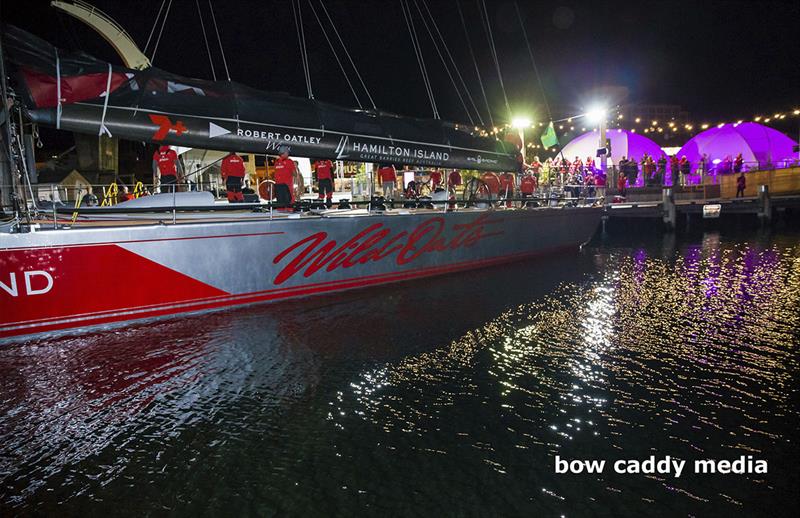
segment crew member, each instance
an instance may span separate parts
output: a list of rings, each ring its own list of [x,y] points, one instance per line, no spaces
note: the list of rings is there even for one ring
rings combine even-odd
[[[245,174],[245,168],[243,159],[235,153],[231,152],[222,159],[221,166],[221,175],[226,185],[228,203],[239,203],[244,202],[244,196],[242,190],[242,185]]]
[[[135,199],[134,195],[130,193],[128,188],[126,185],[122,185],[118,194],[118,203],[129,201]]]
[[[497,199],[499,195],[500,191],[500,180],[497,174],[493,172],[488,172],[483,174],[481,178],[488,188],[490,196],[490,199]]]
[[[293,196],[294,176],[296,169],[296,164],[289,157],[289,149],[285,146],[279,147],[279,157],[276,161],[274,166],[275,170],[275,194],[277,203],[287,208],[293,203]]]
[[[183,168],[181,163],[175,150],[166,145],[162,145],[154,154],[152,164],[154,178],[159,177],[162,192],[173,192],[178,181],[178,177],[183,175]]]
[[[316,161],[314,165],[317,176],[318,186],[318,199],[320,200],[326,199],[326,205],[328,208],[332,207],[333,182],[334,178],[335,166],[330,159]]]
[[[97,196],[93,192],[92,187],[89,187],[86,194],[82,197],[81,201],[81,205],[87,207],[91,207],[98,206],[98,200]]]
[[[451,189],[455,189],[455,187],[462,185],[462,177],[459,170],[453,170],[448,177],[448,184]]]
[[[442,174],[438,169],[433,170],[429,175],[431,183],[431,190],[435,192],[437,187],[440,187],[442,184]]]
[[[500,177],[500,193],[507,199],[506,206],[511,208],[512,202],[508,199],[513,198],[515,185],[515,175],[509,172],[504,172]]]
[[[522,179],[520,183],[520,192],[523,198],[532,197],[537,187],[537,180],[533,174],[526,174]]]
[[[378,175],[381,179],[384,198],[389,199],[394,199],[394,191],[396,184],[396,171],[393,165],[389,164],[381,164],[378,170]]]

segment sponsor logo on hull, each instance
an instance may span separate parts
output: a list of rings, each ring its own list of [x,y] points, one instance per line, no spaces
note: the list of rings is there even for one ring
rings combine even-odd
[[[471,222],[453,225],[452,230],[455,234],[451,239],[444,236],[446,225],[444,217],[436,217],[425,220],[412,230],[394,233],[382,223],[376,223],[367,227],[340,245],[334,240],[328,240],[328,232],[317,232],[291,245],[277,255],[272,262],[277,265],[287,260],[287,263],[274,279],[274,285],[280,285],[301,272],[304,277],[308,278],[320,271],[331,272],[341,268],[349,268],[371,262],[379,262],[393,256],[395,266],[404,266],[413,262],[425,254],[438,253],[471,247],[487,238],[502,235],[503,231],[490,231],[489,227],[501,223],[501,219],[491,219],[488,214],[484,214]]]
[[[24,285],[17,282],[17,272],[11,272],[8,276],[9,281],[6,283],[0,280],[0,290],[2,290],[12,297],[42,295],[52,291],[54,281],[50,273],[42,270],[32,270],[22,272],[21,273],[24,279]],[[44,284],[39,281],[33,281],[37,278],[44,279]],[[21,287],[25,289],[20,290]]]

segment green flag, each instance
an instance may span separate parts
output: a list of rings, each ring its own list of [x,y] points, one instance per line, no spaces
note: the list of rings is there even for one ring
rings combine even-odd
[[[541,142],[545,148],[549,148],[557,145],[558,141],[554,126],[552,122],[550,122],[546,130],[541,137]]]

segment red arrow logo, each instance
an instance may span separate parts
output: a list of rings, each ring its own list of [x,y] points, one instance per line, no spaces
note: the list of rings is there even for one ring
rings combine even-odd
[[[177,136],[179,136],[188,130],[179,119],[174,125],[168,116],[161,115],[149,114],[151,121],[159,126],[158,130],[154,134],[152,138],[156,141],[160,141],[167,137],[170,130],[174,130]]]

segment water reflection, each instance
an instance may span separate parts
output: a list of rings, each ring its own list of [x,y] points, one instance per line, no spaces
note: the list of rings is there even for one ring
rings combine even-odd
[[[721,245],[718,234],[684,250],[676,262],[653,258],[644,248],[602,255],[603,273],[595,282],[567,286],[542,300],[516,307],[444,348],[388,364],[364,374],[359,382],[352,384],[351,400],[339,396],[334,404],[340,409],[352,408],[386,433],[411,433],[419,448],[433,436],[450,447],[443,454],[458,454],[462,463],[480,471],[479,464],[509,478],[494,483],[525,488],[529,510],[579,513],[600,504],[612,516],[624,492],[631,508],[645,513],[691,508],[702,514],[739,510],[747,503],[753,511],[772,506],[759,500],[774,492],[784,497],[796,491],[780,477],[794,468],[781,457],[787,449],[797,455],[797,446],[790,446],[798,415],[796,400],[797,342],[800,318],[800,246],[758,248],[750,244]],[[633,479],[607,473],[588,484],[586,479],[549,476],[555,454],[570,458],[626,459],[668,455],[685,459],[735,459],[747,453],[768,459],[779,476],[749,475],[725,479],[687,475],[677,480],[657,475]],[[460,417],[462,411],[477,417],[472,424]],[[532,494],[538,483],[542,495]]]
[[[794,494],[798,476],[789,459],[798,457],[797,337],[800,332],[800,252],[796,236],[749,241],[709,233],[697,239],[655,238],[611,240],[591,246],[581,254],[289,304],[258,307],[8,347],[0,351],[0,505],[18,512],[54,513],[63,506],[97,512],[243,514],[323,514],[335,508],[346,514],[474,514],[619,515],[752,513],[792,514],[784,502]],[[690,476],[553,475],[554,455],[570,458],[614,459],[659,456],[733,459],[747,453],[770,460],[770,475]]]

